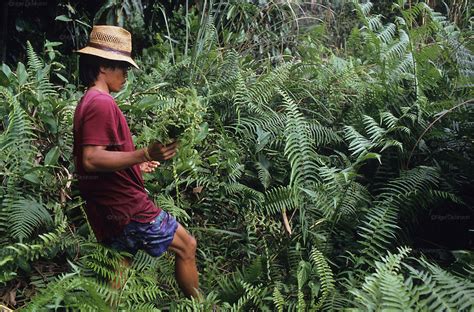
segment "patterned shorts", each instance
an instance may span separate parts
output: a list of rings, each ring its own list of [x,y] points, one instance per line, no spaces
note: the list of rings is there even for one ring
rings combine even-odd
[[[160,214],[152,221],[147,223],[141,223],[133,221],[126,225],[123,231],[119,236],[112,239],[107,245],[112,248],[121,251],[125,251],[134,254],[140,249],[144,250],[151,255],[157,257],[163,254],[168,248],[172,241],[178,226],[178,223],[174,217],[162,210]]]

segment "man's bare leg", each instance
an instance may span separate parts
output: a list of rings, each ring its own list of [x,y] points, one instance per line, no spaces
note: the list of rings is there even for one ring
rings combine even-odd
[[[189,297],[200,297],[199,289],[198,274],[196,264],[196,250],[197,244],[196,239],[192,236],[179,224],[169,249],[174,252],[176,256],[175,261],[175,274],[177,282],[184,294]]]
[[[126,278],[123,273],[131,266],[132,261],[129,257],[124,257],[120,262],[116,272],[117,272],[118,275],[116,280],[111,280],[109,281],[109,285],[114,289],[121,289],[124,282]]]

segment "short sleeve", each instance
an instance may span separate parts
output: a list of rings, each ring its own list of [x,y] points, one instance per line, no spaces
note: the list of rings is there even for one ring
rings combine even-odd
[[[99,145],[108,146],[121,145],[125,142],[121,140],[118,132],[119,124],[118,108],[114,101],[111,97],[104,95],[96,95],[91,101],[84,110],[83,118],[81,127],[82,131],[82,145]]]

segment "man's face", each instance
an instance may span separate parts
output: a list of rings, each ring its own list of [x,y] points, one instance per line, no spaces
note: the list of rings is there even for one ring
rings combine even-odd
[[[123,66],[124,67],[108,68],[101,68],[101,71],[104,73],[105,77],[105,82],[106,82],[110,92],[117,92],[121,90],[126,81],[128,69],[128,65],[127,67]]]

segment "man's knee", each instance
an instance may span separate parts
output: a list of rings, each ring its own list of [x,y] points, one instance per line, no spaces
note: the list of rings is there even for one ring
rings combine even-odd
[[[196,254],[197,245],[197,241],[192,235],[188,235],[188,241],[187,248],[189,252],[190,256],[191,254],[193,258],[194,258]]]
[[[188,234],[184,241],[185,242],[184,246],[183,251],[179,256],[184,260],[194,260],[196,255],[197,243],[196,239],[192,236]]]

